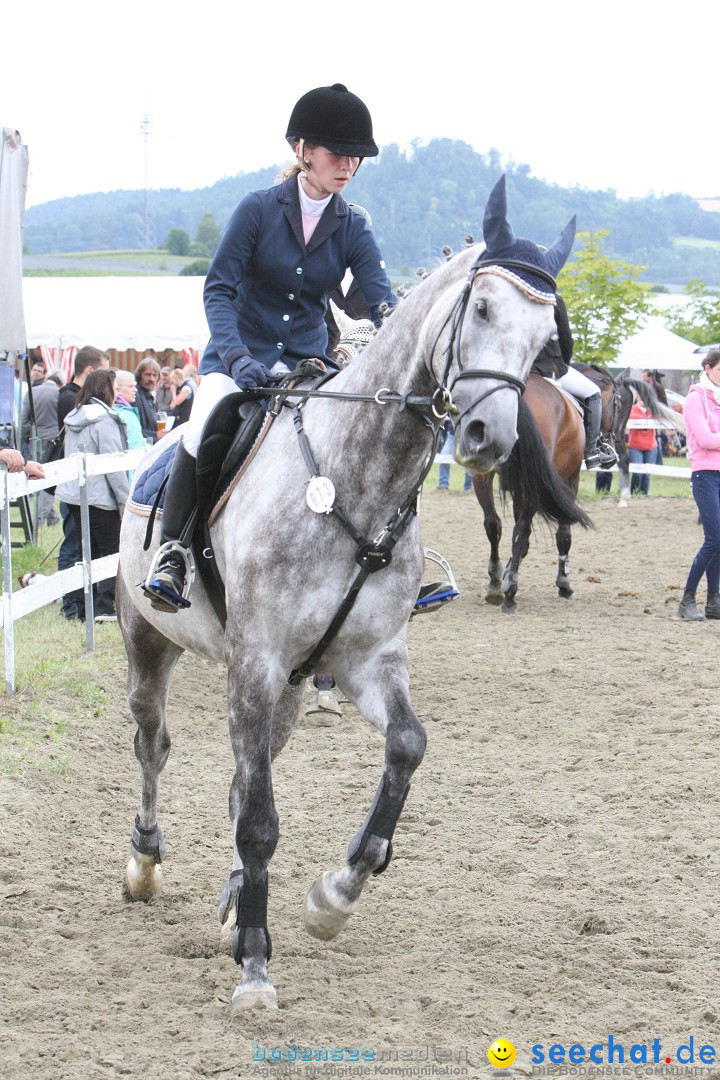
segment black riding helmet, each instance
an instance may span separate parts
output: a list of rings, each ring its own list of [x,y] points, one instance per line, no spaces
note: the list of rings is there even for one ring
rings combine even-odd
[[[379,155],[379,150],[373,138],[372,121],[369,110],[361,99],[351,92],[342,83],[336,83],[331,86],[315,88],[301,97],[293,109],[285,138],[293,148],[299,138],[314,145],[322,146],[333,153],[353,157],[373,157]]]

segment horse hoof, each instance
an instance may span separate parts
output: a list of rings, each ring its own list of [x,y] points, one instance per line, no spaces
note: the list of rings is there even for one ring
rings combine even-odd
[[[618,500],[617,507],[618,505],[618,508],[627,508],[629,504],[626,498],[622,497]]]
[[[502,613],[507,614],[514,614],[517,609],[517,605],[514,601],[510,601],[504,600],[501,609]]]
[[[254,1008],[278,1009],[276,990],[269,981],[261,981],[255,980],[247,983],[240,983],[236,988],[232,997],[232,1014],[236,1014]]]
[[[343,904],[337,895],[331,893],[330,882],[331,872],[327,871],[314,882],[307,894],[304,905],[304,921],[307,932],[312,936],[321,940],[331,940],[339,934],[358,904]]]
[[[485,602],[492,605],[497,606],[501,604],[503,599],[501,591],[489,591],[485,594]]]
[[[323,716],[329,720],[329,726],[337,722],[331,717],[338,717],[342,716],[342,710],[333,690],[320,690],[315,693],[305,711],[306,716],[316,715]],[[316,721],[316,726],[319,726],[319,721]]]
[[[149,901],[159,896],[162,889],[162,871],[160,866],[152,855],[133,853],[127,865],[125,879],[127,895],[133,901]]]
[[[559,586],[558,589],[559,595],[561,598],[568,599],[573,595],[574,590],[568,586],[564,587]]]

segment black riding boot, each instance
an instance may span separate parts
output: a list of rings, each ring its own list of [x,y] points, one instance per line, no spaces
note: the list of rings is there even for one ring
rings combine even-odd
[[[585,400],[584,418],[586,433],[585,464],[588,470],[594,470],[600,468],[610,468],[617,463],[618,459],[614,451],[600,442],[602,411],[602,402],[601,397],[598,392]]]
[[[189,550],[192,538],[191,522],[197,505],[196,472],[196,459],[187,452],[181,440],[178,444],[165,495],[161,526],[161,543],[152,572],[144,584],[144,589],[154,608],[168,612],[174,612],[191,605],[183,595],[185,590]]]

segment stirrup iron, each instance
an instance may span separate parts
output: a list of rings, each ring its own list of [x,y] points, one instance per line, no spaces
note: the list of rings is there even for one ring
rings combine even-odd
[[[420,594],[415,603],[411,616],[435,610],[458,597],[459,593],[454,575],[448,561],[439,553],[433,549],[425,548],[424,553],[425,559],[436,563],[445,573],[447,581],[431,587],[431,591],[423,593],[426,587],[421,587]]]
[[[152,602],[157,601],[159,610],[174,611],[190,607],[189,595],[195,578],[195,560],[191,549],[182,545],[179,541],[173,540],[161,544],[152,561],[145,581],[141,582],[141,587]],[[184,585],[181,595],[170,589],[162,583],[154,579],[158,571],[158,563],[170,555],[174,555],[183,561]]]

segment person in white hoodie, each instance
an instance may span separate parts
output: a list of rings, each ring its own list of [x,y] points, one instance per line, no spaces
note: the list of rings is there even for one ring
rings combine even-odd
[[[99,454],[122,451],[128,449],[127,430],[120,416],[113,412],[115,371],[100,369],[90,373],[77,396],[76,407],[65,417],[65,457],[77,452]],[[89,477],[87,481],[90,509],[91,554],[93,559],[119,552],[120,520],[130,491],[126,472],[114,472],[103,475]],[[100,582],[95,588],[95,622],[116,621],[114,596],[115,592],[115,577]],[[78,480],[58,485],[57,494],[76,518],[77,530],[80,535],[80,494]],[[78,605],[78,618],[84,619],[83,592],[79,591],[73,595]]]

